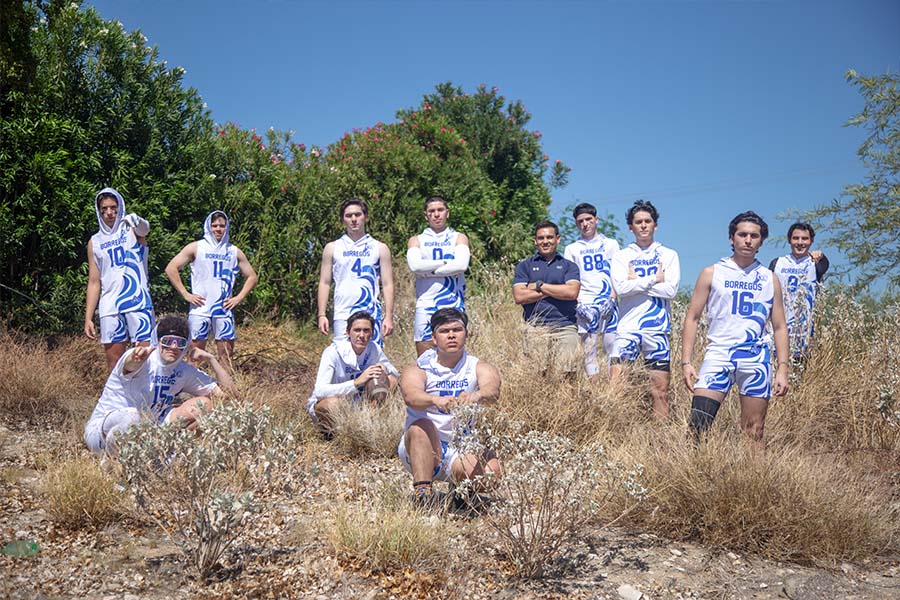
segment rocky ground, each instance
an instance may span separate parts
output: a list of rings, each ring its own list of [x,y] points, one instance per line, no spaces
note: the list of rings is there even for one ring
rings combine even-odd
[[[670,541],[645,533],[616,529],[584,531],[572,542],[564,559],[536,580],[516,580],[504,564],[489,553],[466,547],[466,532],[479,528],[478,520],[449,515],[432,517],[456,521],[459,538],[451,540],[451,561],[434,569],[373,571],[363,562],[338,556],[315,524],[357,487],[381,472],[391,476],[400,470],[398,462],[387,459],[359,462],[323,454],[322,467],[303,495],[280,503],[258,519],[251,533],[240,538],[214,581],[199,582],[190,563],[153,523],[137,516],[98,530],[68,528],[49,519],[38,486],[48,456],[59,455],[58,448],[73,447],[71,434],[32,425],[7,424],[0,447],[0,542],[4,545],[15,540],[35,540],[40,548],[34,556],[0,556],[0,598],[162,599],[167,598],[356,598],[373,599],[408,598],[560,598],[577,599],[624,598],[855,599],[900,598],[900,556],[885,556],[859,564],[842,564],[831,570],[767,561],[721,549]],[[328,487],[336,481],[354,481],[347,493],[337,493]]]

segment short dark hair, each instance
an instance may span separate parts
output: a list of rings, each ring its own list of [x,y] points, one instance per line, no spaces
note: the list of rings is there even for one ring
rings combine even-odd
[[[767,238],[769,233],[768,226],[764,220],[759,215],[753,211],[745,211],[735,216],[729,224],[729,238],[733,237],[739,224],[743,222],[748,222],[759,225],[761,237],[763,241]]]
[[[815,232],[813,228],[809,223],[803,222],[794,222],[790,227],[787,234],[787,238],[789,241],[794,231],[798,229],[808,232],[811,241],[814,241],[815,237]]]
[[[104,192],[97,195],[95,202],[97,207],[99,208],[101,201],[107,198],[113,199],[118,205],[118,198],[113,194],[109,192]]]
[[[465,312],[454,308],[443,308],[438,310],[431,316],[430,323],[432,332],[434,332],[442,325],[448,322],[461,321],[466,328],[469,321]]]
[[[573,218],[577,218],[580,214],[589,214],[592,216],[597,216],[597,211],[595,206],[589,203],[580,203],[574,207],[573,212]]]
[[[545,228],[550,228],[554,229],[555,234],[559,236],[559,230],[558,226],[554,223],[548,220],[544,220],[537,223],[534,228],[534,235],[537,235],[538,230]]]
[[[626,221],[628,225],[632,225],[633,223],[635,213],[641,211],[649,213],[654,223],[658,224],[659,214],[655,206],[650,202],[645,200],[639,199],[626,211]]]
[[[353,322],[360,319],[365,319],[369,321],[374,331],[375,325],[375,320],[373,316],[369,312],[365,311],[357,311],[348,317],[346,326],[347,332],[351,329]]]
[[[157,321],[157,337],[160,338],[167,335],[176,335],[186,339],[190,339],[190,330],[187,318],[181,315],[175,314],[165,314]]]
[[[210,223],[220,218],[221,218],[225,219],[227,223],[228,222],[228,218],[226,214],[222,211],[218,210],[211,212],[210,219]]]
[[[449,205],[447,200],[443,197],[438,195],[434,195],[427,198],[424,202],[423,208],[426,209],[429,204],[433,202],[442,202],[445,208],[449,209]]]
[[[365,216],[368,216],[368,208],[365,202],[358,198],[351,198],[346,200],[340,205],[339,214],[341,219],[343,218],[346,208],[352,205],[356,205],[360,206]]]

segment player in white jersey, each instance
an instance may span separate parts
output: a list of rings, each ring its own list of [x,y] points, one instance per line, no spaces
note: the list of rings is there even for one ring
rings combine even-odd
[[[751,210],[738,215],[729,223],[729,237],[733,250],[732,256],[704,269],[698,278],[684,323],[682,338],[682,370],[684,383],[693,395],[690,422],[697,435],[708,431],[721,404],[733,384],[738,383],[741,407],[741,423],[743,430],[762,446],[769,397],[784,395],[788,389],[788,360],[780,357],[773,386],[770,341],[765,334],[767,320],[771,320],[777,356],[787,358],[788,338],[780,283],[771,271],[763,267],[756,259],[757,252],[768,235],[768,227],[764,220]],[[697,330],[705,306],[708,313],[707,349],[698,375],[691,362]]]
[[[386,394],[379,398],[370,393],[376,385],[381,384],[389,391],[396,387],[399,373],[380,347],[372,341],[375,329],[375,318],[367,312],[359,311],[349,317],[347,327],[348,339],[335,340],[322,353],[313,392],[307,402],[307,411],[314,422],[328,434],[332,428],[332,414],[338,406],[348,401],[357,404],[365,400],[378,404],[384,401]]]
[[[428,226],[421,234],[411,237],[408,242],[407,261],[410,269],[416,277],[416,304],[414,324],[414,340],[418,356],[433,346],[430,318],[439,308],[454,308],[464,312],[465,272],[469,266],[470,252],[467,236],[450,228],[447,223],[450,213],[446,200],[439,196],[432,196],[425,201],[424,210]]]
[[[619,250],[619,243],[597,231],[596,207],[588,203],[580,203],[573,209],[573,217],[582,237],[570,244],[564,249],[564,257],[578,265],[581,283],[576,311],[578,332],[581,339],[586,373],[594,380],[599,372],[597,360],[598,337],[602,336],[606,354],[610,355],[616,335],[618,316],[610,272],[610,260]]]
[[[477,455],[460,453],[453,443],[456,421],[452,411],[456,406],[475,403],[486,404],[496,402],[500,392],[500,375],[495,367],[468,354],[465,349],[467,320],[466,314],[451,307],[437,310],[432,316],[431,325],[435,347],[419,356],[416,363],[405,368],[399,385],[407,408],[405,431],[398,448],[398,453],[405,469],[412,474],[415,502],[428,506],[433,500],[432,481],[437,480],[461,481],[483,475],[501,475],[501,466],[497,457],[491,454]]]
[[[165,269],[166,274],[173,286],[190,305],[189,320],[193,347],[205,349],[210,333],[214,334],[218,354],[230,366],[236,337],[233,309],[247,297],[258,281],[258,277],[243,251],[229,242],[230,222],[226,214],[218,210],[210,213],[205,219],[203,239],[189,243],[169,262]],[[185,288],[179,272],[189,262],[191,266],[191,292]],[[232,295],[235,278],[239,269],[245,280],[239,293]]]
[[[376,323],[373,340],[383,348],[384,338],[393,332],[394,285],[390,251],[385,244],[376,240],[365,232],[369,209],[361,199],[352,198],[342,203],[339,213],[346,232],[343,236],[325,246],[320,271],[317,299],[317,326],[322,333],[327,335],[331,327],[334,339],[345,339],[347,319],[354,312],[365,311],[374,316]],[[332,322],[327,318],[326,309],[332,281],[335,285]],[[379,283],[382,289],[384,300],[384,311],[379,300]]]
[[[801,359],[806,353],[813,331],[813,308],[819,285],[823,280],[829,266],[829,261],[822,251],[809,251],[815,236],[814,228],[807,223],[798,222],[791,225],[788,231],[787,238],[791,248],[790,254],[772,260],[769,267],[779,279],[782,287],[791,353],[795,359]]]
[[[176,423],[196,430],[201,416],[212,409],[216,400],[227,392],[234,393],[234,384],[229,374],[211,354],[196,348],[191,350],[191,358],[197,361],[206,361],[215,373],[217,381],[181,359],[187,350],[189,329],[186,318],[168,314],[161,318],[157,327],[159,347],[136,347],[123,355],[110,373],[101,396],[85,428],[84,439],[89,449],[96,453],[115,452],[115,437],[142,419],[149,419],[160,424]],[[177,406],[173,406],[176,398],[182,392],[194,396]]]
[[[677,293],[680,280],[680,266],[678,254],[654,240],[658,222],[658,212],[651,202],[638,199],[626,213],[626,220],[635,237],[635,242],[622,249],[612,258],[611,273],[613,286],[618,298],[618,320],[616,337],[610,357],[610,370],[613,377],[621,376],[623,363],[633,362],[641,355],[650,373],[651,393],[654,418],[667,419],[669,410],[668,391],[670,376],[670,303]]]
[[[147,274],[148,252],[146,237],[149,232],[149,223],[134,213],[126,215],[124,200],[115,189],[106,187],[97,194],[94,203],[99,229],[87,243],[89,274],[86,296],[84,332],[91,339],[97,339],[93,318],[94,313],[99,307],[100,329],[100,340],[104,348],[110,372],[125,352],[129,336],[138,347],[155,343],[155,321]]]

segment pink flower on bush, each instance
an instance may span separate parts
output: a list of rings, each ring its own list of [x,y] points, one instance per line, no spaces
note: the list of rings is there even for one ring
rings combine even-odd
[[[540,137],[542,136],[542,132],[538,130],[536,130],[535,132],[534,130],[534,135],[539,138]]]

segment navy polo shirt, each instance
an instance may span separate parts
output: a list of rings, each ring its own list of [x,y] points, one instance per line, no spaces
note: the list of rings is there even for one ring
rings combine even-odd
[[[580,281],[580,274],[578,266],[558,253],[548,262],[538,252],[518,263],[515,269],[513,285],[531,283],[542,281],[547,284],[564,284],[572,280]],[[539,325],[558,326],[575,325],[577,300],[562,300],[546,296],[537,302],[523,305],[523,315],[525,320]]]

